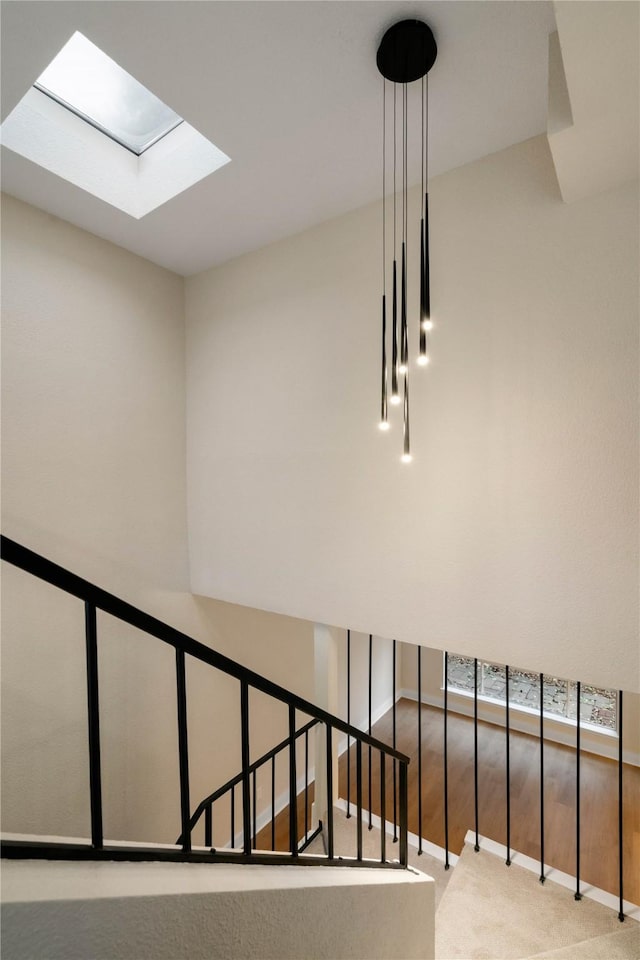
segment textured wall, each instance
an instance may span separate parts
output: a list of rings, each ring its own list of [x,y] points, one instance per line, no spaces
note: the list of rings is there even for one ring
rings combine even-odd
[[[201,867],[192,865],[128,864],[53,864],[39,865],[10,863],[2,883],[10,902],[2,904],[3,954],[15,960],[44,956],[53,960],[84,960],[87,956],[100,960],[250,960],[343,960],[429,960],[434,957],[434,881],[414,871],[286,867]],[[28,880],[15,875],[20,869],[32,879],[22,900],[19,891]],[[56,885],[46,893],[46,883]]]
[[[413,464],[399,464],[401,424],[394,410],[389,434],[376,431],[379,403],[380,206],[367,207],[187,280],[187,448],[191,574],[196,592],[358,630],[457,651],[612,686],[639,689],[638,598],[638,421],[637,416],[638,204],[636,183],[568,205],[560,200],[546,138],[540,137],[439,177],[431,185],[433,312],[432,365],[411,375]]]

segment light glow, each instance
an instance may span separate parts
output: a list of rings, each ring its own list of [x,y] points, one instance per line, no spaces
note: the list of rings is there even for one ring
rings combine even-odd
[[[397,394],[392,394],[390,398],[390,403],[394,405],[399,405],[401,401],[399,394],[395,393]]]
[[[426,319],[424,320],[423,320],[421,325],[423,330],[427,331],[431,331],[433,328],[433,323],[431,319]]]
[[[406,374],[408,369],[406,364],[402,363],[401,363],[398,368],[398,372],[402,375]]]
[[[420,354],[417,359],[417,361],[418,365],[422,366],[426,366],[429,362],[429,356],[426,354]]]
[[[138,156],[184,121],[172,110],[82,34],[77,31],[35,82],[36,88],[91,124]]]
[[[401,457],[401,462],[404,463],[410,463],[413,459],[411,454],[409,453],[404,453]]]
[[[384,420],[379,422],[378,426],[379,430],[385,432],[389,430],[390,428],[389,422],[386,420]]]

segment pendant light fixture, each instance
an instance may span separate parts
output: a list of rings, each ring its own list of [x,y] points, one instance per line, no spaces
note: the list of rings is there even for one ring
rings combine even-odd
[[[388,402],[395,405],[403,404],[403,462],[411,462],[409,422],[409,355],[407,278],[410,241],[412,254],[415,234],[408,227],[408,165],[409,131],[408,84],[421,79],[421,206],[420,237],[414,248],[420,251],[419,270],[420,284],[418,365],[425,366],[428,362],[427,335],[432,329],[430,301],[428,190],[428,73],[437,57],[437,48],[432,31],[426,23],[416,20],[402,20],[386,30],[377,52],[377,66],[383,78],[383,131],[382,140],[383,162],[383,224],[382,250],[383,272],[382,315],[382,377],[380,430],[389,430]],[[391,261],[387,263],[387,140],[388,112],[392,116],[393,172],[393,241],[389,244]],[[389,272],[391,277],[391,393],[388,397],[387,310],[387,276]],[[387,111],[388,81],[392,84],[392,110]],[[399,389],[402,382],[403,398]]]

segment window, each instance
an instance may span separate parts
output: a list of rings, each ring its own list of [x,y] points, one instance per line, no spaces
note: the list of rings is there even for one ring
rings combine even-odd
[[[617,691],[581,684],[580,713],[581,724],[600,730],[617,731]],[[543,675],[543,712],[545,716],[559,718],[575,722],[577,709],[577,686],[575,682],[551,676]],[[509,704],[517,709],[539,711],[540,695],[540,685],[539,674],[511,668],[509,674]],[[506,672],[504,666],[478,660],[478,695],[486,699],[504,703],[506,690]],[[474,691],[474,658],[449,653],[448,662],[448,690],[472,695]]]

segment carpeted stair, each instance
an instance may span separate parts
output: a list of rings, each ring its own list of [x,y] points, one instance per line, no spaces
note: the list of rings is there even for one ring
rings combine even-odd
[[[640,960],[640,925],[628,918],[622,928],[615,911],[586,898],[576,903],[570,890],[548,881],[542,886],[534,874],[514,864],[509,867],[499,858],[486,851],[474,852],[472,846],[466,844],[436,911],[436,960],[518,960],[536,957],[564,957],[585,960],[614,960]]]

